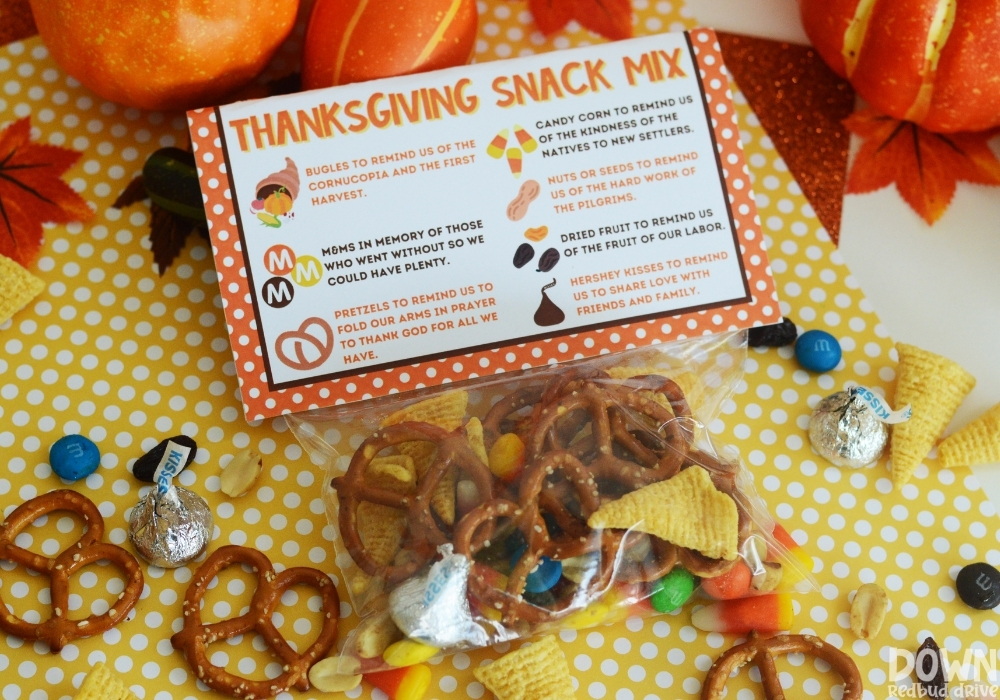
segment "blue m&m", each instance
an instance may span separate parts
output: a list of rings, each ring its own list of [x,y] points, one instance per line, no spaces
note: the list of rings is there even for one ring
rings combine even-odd
[[[51,446],[49,454],[49,462],[52,469],[58,476],[68,481],[76,481],[92,474],[100,464],[100,453],[96,445],[86,437],[79,435],[68,435],[59,439]]]
[[[803,368],[813,372],[827,372],[834,369],[840,361],[842,356],[841,346],[835,337],[823,330],[810,330],[799,336],[795,344],[795,354],[799,363]]]
[[[525,593],[541,593],[550,589],[557,583],[562,575],[562,566],[561,562],[542,555],[537,563],[535,570],[528,575],[525,586]],[[511,560],[512,566],[516,564],[525,550],[523,545],[516,552]]]

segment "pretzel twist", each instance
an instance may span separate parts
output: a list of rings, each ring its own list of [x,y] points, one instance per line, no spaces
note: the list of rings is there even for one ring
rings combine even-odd
[[[516,495],[483,504],[466,515],[455,529],[455,550],[473,558],[499,518],[507,518],[522,534],[527,544],[501,590],[483,563],[474,563],[469,584],[470,595],[501,612],[504,624],[552,622],[602,594],[614,578],[630,584],[660,579],[679,564],[697,576],[714,577],[729,571],[737,562],[711,558],[652,536],[648,553],[637,562],[621,555],[633,546],[625,532],[610,530],[594,533],[585,522],[602,502],[673,476],[696,463],[706,468],[718,489],[734,498],[739,515],[739,541],[742,546],[752,529],[748,510],[736,494],[736,467],[692,448],[691,410],[681,389],[674,381],[654,374],[612,383],[604,372],[574,372],[558,376],[546,386],[525,387],[495,404],[484,422],[494,441],[504,425],[523,431],[525,420],[510,421],[512,415],[531,405],[530,431],[526,437],[527,464]],[[542,556],[563,560],[585,554],[598,554],[597,572],[581,589],[545,608],[531,604],[523,599],[526,579]],[[656,400],[656,394],[666,399],[669,409]],[[549,522],[554,522],[558,532],[551,532]]]
[[[216,691],[247,700],[273,697],[294,687],[303,691],[309,690],[308,672],[311,666],[328,653],[335,643],[340,612],[340,601],[334,584],[326,574],[310,567],[293,567],[276,574],[269,559],[258,550],[234,545],[226,545],[218,549],[203,562],[187,590],[183,604],[183,629],[171,637],[171,646],[182,652],[198,679]],[[251,632],[258,632],[283,665],[283,674],[269,680],[255,681],[237,676],[211,663],[207,651],[210,644]],[[272,614],[286,590],[301,584],[308,585],[318,591],[322,600],[323,622],[319,635],[310,647],[300,654],[293,650],[272,622]],[[247,614],[205,625],[201,618],[201,603],[211,581],[223,570],[235,564],[251,566],[258,576],[258,586],[254,593]]]
[[[682,392],[672,380],[649,376],[635,378],[617,386],[599,384],[593,381],[572,381],[562,385],[565,392],[537,411],[536,425],[526,447],[530,459],[536,459],[549,449],[569,449],[579,457],[594,455],[587,467],[594,478],[612,481],[630,490],[670,478],[680,470],[691,444],[692,434],[686,420],[692,415]],[[576,442],[571,442],[576,433],[567,440],[561,434],[559,422],[582,409],[590,416],[591,434]],[[670,411],[645,393],[641,393],[642,389],[665,395],[674,410]],[[630,424],[639,429],[638,433],[660,444],[649,448],[628,430]],[[634,456],[635,461],[616,456],[614,448],[616,442]],[[649,419],[653,426],[637,425],[640,416]]]
[[[526,542],[525,550],[514,565],[503,592],[489,585],[481,564],[476,563],[470,576],[470,593],[502,612],[506,625],[521,620],[534,624],[553,620],[581,606],[578,598],[572,597],[558,601],[551,609],[534,606],[522,599],[528,575],[534,570],[542,556],[560,560],[596,551],[602,551],[600,573],[588,582],[586,600],[599,596],[610,583],[613,574],[619,538],[609,532],[596,537],[588,529],[588,535],[577,535],[570,531],[554,537],[542,515],[539,498],[546,477],[558,470],[566,476],[578,495],[585,521],[600,505],[598,490],[584,465],[569,452],[550,452],[534,462],[522,477],[519,493],[520,505],[501,499],[482,504],[465,516],[455,531],[455,552],[473,558],[482,545],[477,544],[475,534],[485,524],[496,525],[492,522],[501,517],[509,518],[520,531]]]
[[[339,503],[339,527],[345,545],[357,565],[369,575],[384,577],[390,583],[400,582],[411,576],[433,557],[437,546],[451,541],[451,535],[436,521],[431,508],[431,499],[440,480],[452,467],[456,467],[475,483],[482,501],[492,498],[493,482],[489,469],[476,455],[462,432],[451,433],[441,428],[427,423],[405,422],[383,428],[364,441],[355,453],[345,475],[332,480],[332,485],[337,491]],[[400,494],[366,484],[364,476],[371,460],[386,448],[412,441],[425,441],[437,444],[437,453],[433,463],[419,480],[414,494]],[[410,535],[403,548],[402,562],[384,568],[367,552],[361,540],[357,525],[358,506],[365,501],[390,507],[406,512]]]
[[[708,672],[702,689],[701,700],[720,700],[725,693],[727,681],[732,674],[748,663],[755,663],[759,668],[765,699],[770,700],[785,700],[786,696],[780,682],[774,661],[774,656],[795,653],[802,653],[821,659],[830,665],[844,680],[843,700],[862,700],[863,686],[860,670],[850,656],[815,636],[784,634],[762,640],[754,630],[745,643],[732,647],[719,657]]]
[[[104,531],[104,520],[96,505],[83,495],[71,490],[56,490],[32,499],[20,505],[0,525],[0,559],[8,560],[49,578],[52,616],[39,623],[29,623],[10,612],[0,597],[0,630],[26,640],[39,640],[47,643],[52,652],[58,652],[74,639],[102,634],[122,621],[135,606],[143,590],[144,580],[139,564],[133,555],[117,545],[102,542]],[[83,567],[102,560],[108,560],[125,575],[126,586],[106,613],[77,620],[69,617],[69,578]],[[76,512],[84,521],[88,528],[75,543],[52,558],[27,551],[14,543],[17,536],[36,520],[55,511]]]
[[[512,426],[513,430],[505,428],[505,422],[510,421],[513,415],[528,407],[534,407],[542,399],[544,386],[540,385],[533,385],[518,389],[511,394],[502,398],[491,407],[482,421],[484,440],[487,449],[491,448],[498,438],[505,432],[514,432],[523,438],[528,431],[529,417],[523,417]]]

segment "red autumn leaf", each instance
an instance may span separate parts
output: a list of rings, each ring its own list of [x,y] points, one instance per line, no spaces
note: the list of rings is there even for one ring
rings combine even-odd
[[[585,28],[613,40],[628,38],[632,36],[632,15],[631,0],[529,0],[528,4],[537,25],[548,36],[562,29],[570,20],[575,19]]]
[[[911,122],[895,120],[870,108],[854,114],[844,120],[845,127],[865,140],[848,175],[846,191],[850,193],[867,193],[895,184],[900,196],[930,225],[941,217],[951,203],[958,181],[995,186],[1000,185],[1000,163],[986,142],[997,132],[939,134],[928,131]]]
[[[26,117],[11,124],[0,133],[0,253],[26,266],[37,256],[42,240],[42,224],[47,222],[62,223],[89,220],[94,213],[84,200],[59,177],[81,157],[79,152],[54,146],[30,142],[30,119]]]

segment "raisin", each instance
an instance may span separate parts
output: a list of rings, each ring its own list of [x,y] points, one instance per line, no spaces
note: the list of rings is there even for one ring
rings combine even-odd
[[[796,325],[788,317],[783,317],[781,323],[750,328],[748,332],[748,343],[750,347],[780,347],[790,345],[795,342],[797,335]]]
[[[529,243],[522,243],[517,249],[513,259],[513,263],[516,268],[521,268],[533,259],[534,255],[534,249]]]
[[[940,649],[933,638],[929,635],[918,649],[915,659],[915,668],[917,684],[924,689],[925,697],[939,699],[947,698],[947,685],[943,661]]]
[[[538,271],[543,272],[547,272],[554,268],[560,259],[560,254],[556,248],[550,248],[541,254],[538,263]]]

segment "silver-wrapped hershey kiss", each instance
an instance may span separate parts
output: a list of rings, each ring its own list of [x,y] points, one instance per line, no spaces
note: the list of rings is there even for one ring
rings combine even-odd
[[[848,390],[835,393],[820,401],[810,418],[808,431],[811,444],[819,454],[837,466],[855,468],[861,468],[875,461],[882,455],[888,439],[888,429],[863,398],[863,393],[869,391],[861,387],[855,387]]]
[[[207,547],[213,532],[213,517],[207,502],[200,496],[186,489],[169,484],[165,489],[152,488],[133,508],[129,524],[129,538],[139,555],[153,565],[165,568],[177,568],[199,556]]]
[[[458,645],[485,646],[489,641],[484,629],[473,621],[467,597],[467,584],[472,562],[465,556],[453,553],[452,544],[443,544],[438,549],[443,559],[433,564],[425,576],[416,576],[409,579],[393,590],[389,597],[389,606],[391,617],[399,629],[410,638],[438,648],[450,648]]]

